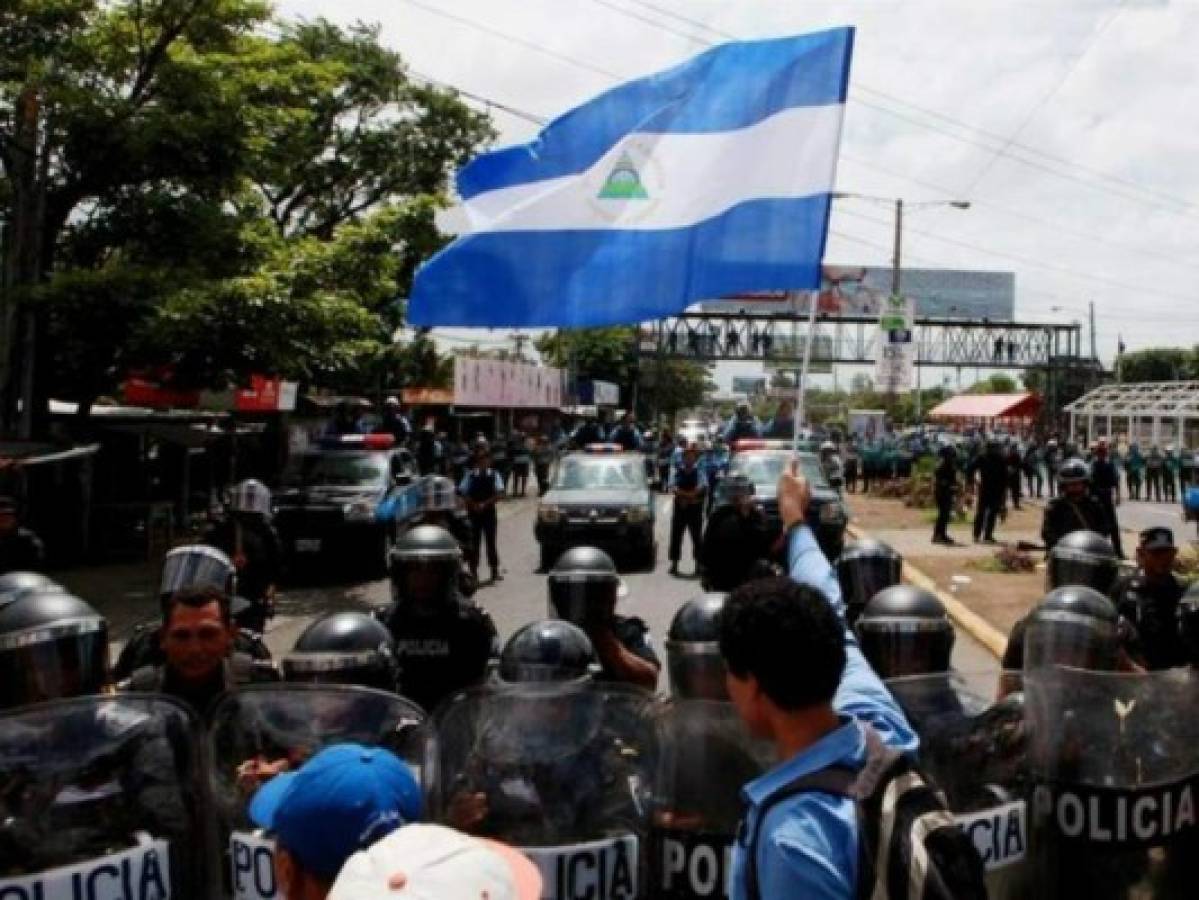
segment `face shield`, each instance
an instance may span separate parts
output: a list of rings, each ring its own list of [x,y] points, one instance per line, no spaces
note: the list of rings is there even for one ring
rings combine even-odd
[[[393,597],[397,604],[413,610],[433,613],[451,606],[456,593],[459,564],[459,556],[455,554],[418,552],[393,554],[392,574],[391,578]]]
[[[252,514],[269,517],[271,513],[271,492],[264,484],[255,480],[247,480],[236,485],[233,489],[230,496],[230,509],[239,513]]]
[[[548,613],[550,617],[563,619],[584,629],[597,625],[602,625],[612,621],[618,598],[624,592],[622,579],[610,573],[571,573],[557,574],[551,573],[549,577],[549,598]]]
[[[1024,672],[1054,666],[1099,671],[1111,671],[1115,668],[1119,642],[1117,623],[1070,611],[1040,609],[1030,615],[1025,635]]]
[[[202,586],[212,586],[232,597],[236,592],[236,570],[228,556],[216,548],[200,545],[194,545],[173,549],[165,556],[160,583],[160,598],[168,598],[183,587]]]
[[[394,692],[397,684],[397,668],[393,658],[388,653],[377,650],[369,650],[355,653],[294,653],[284,657],[281,663],[281,670],[284,681],[295,683],[335,684],[367,687]]]
[[[106,622],[101,617],[58,622],[0,636],[0,708],[10,708],[61,698],[100,693],[107,683],[108,661],[108,636]]]
[[[856,627],[859,643],[863,654],[882,678],[886,679],[948,671],[955,634],[952,626],[946,619],[925,619],[910,617],[859,618]]]
[[[1110,591],[1119,573],[1119,564],[1114,558],[1060,546],[1051,550],[1046,567],[1046,585],[1049,590],[1068,585],[1079,585],[1093,588],[1106,596]]]
[[[729,697],[726,680],[727,668],[717,644],[710,642],[666,640],[665,644],[672,692],[673,696],[685,699],[728,701]]]

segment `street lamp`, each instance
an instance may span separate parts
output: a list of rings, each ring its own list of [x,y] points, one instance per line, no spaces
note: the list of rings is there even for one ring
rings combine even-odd
[[[896,298],[901,294],[902,233],[905,204],[904,198],[891,198],[847,192],[835,192],[831,195],[833,199],[855,199],[885,203],[893,203],[895,207],[895,223],[892,265],[891,296]],[[926,208],[944,206],[960,210],[969,210],[972,202],[963,200],[933,200],[907,203],[908,208]],[[916,366],[917,382],[915,393],[915,411],[917,422],[922,417],[920,388],[919,347],[917,343],[917,362]]]

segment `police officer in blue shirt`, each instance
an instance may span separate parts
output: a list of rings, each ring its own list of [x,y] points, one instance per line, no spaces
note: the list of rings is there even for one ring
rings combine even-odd
[[[748,404],[739,403],[734,416],[727,426],[724,432],[724,438],[730,445],[737,440],[761,437],[761,430],[757,421],[752,414]]]
[[[492,581],[502,580],[497,549],[497,528],[498,522],[496,504],[505,491],[503,480],[499,473],[491,467],[490,449],[484,444],[476,445],[473,467],[460,482],[459,492],[464,498],[474,537],[469,563],[472,575],[478,580],[478,559],[480,550],[485,540]]]
[[[681,463],[672,473],[669,487],[674,499],[672,510],[669,556],[671,561],[670,574],[679,575],[678,564],[681,554],[684,530],[691,534],[692,556],[696,560],[697,570],[702,571],[700,563],[704,501],[707,489],[707,481],[703,472],[698,466],[698,449],[693,443],[684,451]]]
[[[730,595],[721,617],[721,651],[730,672],[727,682],[732,700],[752,733],[774,742],[782,762],[742,789],[747,804],[742,837],[734,848],[731,897],[742,900],[754,894],[762,898],[797,897],[848,900],[856,895],[859,839],[857,812],[852,799],[821,791],[806,791],[772,803],[771,797],[803,776],[837,766],[860,770],[868,757],[867,724],[890,747],[911,754],[919,743],[902,711],[866,661],[845,624],[839,581],[804,520],[810,489],[795,467],[780,480],[780,514],[788,531],[789,578],[753,582]],[[751,890],[746,859],[752,851],[756,891]],[[765,820],[756,819],[767,805]]]

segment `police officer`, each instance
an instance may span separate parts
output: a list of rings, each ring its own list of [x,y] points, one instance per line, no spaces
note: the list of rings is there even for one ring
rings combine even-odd
[[[591,444],[604,442],[606,438],[606,431],[600,422],[594,417],[590,417],[575,430],[570,439],[575,446],[581,448]]]
[[[101,693],[108,682],[108,630],[106,620],[85,601],[60,589],[30,590],[0,607],[0,709],[8,709],[61,698]]]
[[[1048,496],[1051,499],[1057,496],[1058,492],[1057,473],[1062,457],[1057,438],[1050,438],[1046,443],[1043,458],[1047,482]]]
[[[601,550],[591,547],[577,547],[562,553],[548,576],[549,615],[568,621],[584,630],[594,647],[600,663],[602,680],[632,684],[652,691],[656,686],[661,665],[653,649],[646,624],[641,618],[618,615],[615,610],[618,599],[624,588],[612,558]]]
[[[1050,551],[1065,535],[1078,530],[1087,530],[1103,535],[1109,535],[1111,530],[1106,511],[1098,500],[1087,491],[1091,473],[1088,466],[1081,458],[1073,457],[1062,463],[1057,472],[1061,493],[1047,504],[1043,517],[1041,536],[1046,549]]]
[[[1193,582],[1179,601],[1177,613],[1177,626],[1180,639],[1186,653],[1188,665],[1193,668],[1199,668],[1199,582]]]
[[[1179,636],[1177,626],[1178,606],[1185,589],[1171,571],[1177,553],[1171,529],[1164,527],[1152,527],[1141,532],[1136,554],[1138,566],[1136,573],[1118,580],[1112,590],[1112,597],[1120,614],[1136,628],[1143,658],[1149,669],[1154,670],[1184,665],[1186,661],[1186,652]]]
[[[719,650],[719,617],[728,595],[722,592],[708,592],[687,601],[677,610],[671,622],[665,643],[672,696],[685,699],[728,701],[729,697],[725,679],[726,667]]]
[[[457,585],[461,551],[451,534],[437,526],[420,526],[402,534],[391,554],[389,566],[393,603],[380,615],[395,640],[395,652],[401,671],[400,692],[429,711],[454,692],[482,681],[496,646],[496,628],[489,615],[475,604],[461,596]]]
[[[399,681],[399,669],[395,654],[393,637],[384,625],[367,613],[356,611],[344,611],[326,615],[313,621],[298,638],[291,653],[281,660],[281,673],[285,681],[353,685],[395,692]]]
[[[1090,489],[1092,494],[1103,508],[1108,521],[1108,535],[1118,556],[1124,558],[1116,509],[1120,502],[1120,484],[1119,471],[1115,463],[1109,458],[1107,440],[1100,440],[1095,451],[1095,459],[1091,467],[1091,476]]]
[[[862,652],[882,679],[888,679],[919,675],[948,672],[955,635],[954,630],[944,606],[934,594],[911,585],[899,584],[878,592],[867,604],[855,627]]]
[[[994,532],[997,520],[1003,508],[1005,496],[1008,489],[1008,469],[1000,441],[987,440],[986,451],[978,456],[967,469],[967,480],[972,479],[976,471],[979,477],[976,512],[973,525],[973,536],[976,544],[981,540],[987,543],[995,543]]]
[[[119,686],[121,690],[146,693],[163,693],[183,701],[203,716],[208,714],[219,697],[245,684],[278,680],[278,674],[271,664],[253,659],[235,649],[236,627],[232,619],[231,599],[227,593],[212,585],[197,584],[175,591],[166,602],[164,621],[159,637],[163,658],[163,664],[139,667]]]
[[[934,496],[938,514],[934,527],[932,542],[950,545],[955,543],[948,533],[948,527],[952,514],[955,497],[958,490],[958,477],[957,454],[953,446],[948,444],[941,447],[939,452],[940,460],[934,472]]]
[[[414,520],[411,527],[423,525],[434,525],[444,528],[455,538],[462,552],[459,576],[459,588],[464,597],[472,597],[477,588],[477,583],[468,561],[474,557],[474,532],[470,520],[462,509],[458,493],[452,481],[444,476],[434,476],[424,480],[421,489],[421,512]]]
[[[1131,499],[1135,501],[1140,499],[1145,462],[1137,443],[1131,443],[1125,462],[1125,466],[1128,492]]]
[[[698,448],[692,443],[683,452],[681,464],[672,471],[670,482],[670,490],[674,497],[672,509],[669,555],[671,564],[670,575],[679,575],[678,565],[681,555],[684,530],[690,534],[693,556],[701,570],[700,554],[702,541],[703,504],[708,486],[703,473],[698,466]]]
[[[1165,460],[1158,446],[1152,445],[1146,459],[1146,473],[1145,500],[1160,502],[1162,498],[1163,479]]]
[[[470,571],[477,581],[478,577],[478,555],[485,541],[492,582],[502,580],[497,545],[497,535],[498,521],[496,505],[505,492],[504,481],[498,472],[491,467],[491,458],[489,448],[485,444],[475,446],[474,465],[459,484],[459,492],[464,498],[474,537],[470,546],[466,549],[470,554],[468,558]]]
[[[642,437],[636,426],[632,412],[626,412],[621,421],[611,432],[608,436],[608,442],[619,444],[625,452],[642,450],[643,444]]]
[[[861,539],[848,543],[834,564],[842,596],[846,605],[847,623],[852,627],[870,600],[880,591],[901,582],[903,557],[890,546],[874,539]]]
[[[0,574],[17,571],[30,570],[36,571],[43,567],[45,559],[45,552],[41,539],[31,530],[20,526],[15,501],[10,497],[0,497]]]
[[[253,612],[244,623],[254,631],[263,632],[266,622],[273,614],[273,603],[281,567],[281,550],[279,538],[271,523],[271,492],[265,485],[253,478],[237,483],[231,491],[227,516],[208,530],[201,542],[224,551],[231,560],[237,571],[238,593],[252,604]]]
[[[1180,468],[1179,458],[1176,454],[1173,446],[1168,444],[1163,461],[1163,490],[1167,502],[1175,502],[1178,497],[1178,484]]]
[[[772,574],[769,563],[771,551],[771,536],[768,523],[762,510],[754,501],[754,484],[745,475],[733,475],[725,480],[722,489],[723,502],[712,514],[705,529],[700,557],[703,566],[705,587],[710,590],[728,592],[751,578]]]
[[[832,441],[826,441],[821,444],[820,451],[821,464],[825,476],[831,486],[840,492],[844,484],[844,468],[836,446]]]
[[[753,416],[747,403],[739,403],[736,408],[735,415],[726,428],[723,435],[726,442],[731,445],[738,440],[761,437],[761,433],[758,424]]]

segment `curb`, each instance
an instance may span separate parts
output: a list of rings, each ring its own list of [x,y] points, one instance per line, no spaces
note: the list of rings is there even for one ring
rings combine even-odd
[[[1008,640],[1006,635],[951,594],[939,588],[933,579],[905,559],[902,572],[905,580],[921,589],[930,591],[942,602],[955,625],[963,630],[997,659],[1002,659]],[[869,537],[869,533],[849,523],[845,530],[856,540]]]

